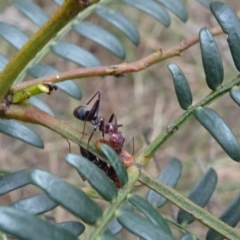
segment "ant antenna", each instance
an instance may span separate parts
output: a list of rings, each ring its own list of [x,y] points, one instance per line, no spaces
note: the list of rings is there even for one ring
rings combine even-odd
[[[135,144],[134,137],[132,137],[133,148],[132,151],[132,156],[134,156]]]

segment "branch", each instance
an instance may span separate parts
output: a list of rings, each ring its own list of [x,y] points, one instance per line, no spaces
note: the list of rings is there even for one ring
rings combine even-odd
[[[38,30],[34,35],[21,49],[11,60],[5,68],[0,75],[0,103],[3,100],[10,88],[14,81],[28,63],[44,46],[48,41],[58,33],[60,29],[64,26],[74,17],[81,11],[90,5],[95,3],[100,0],[78,0],[80,1],[72,0],[65,0],[64,3],[52,17],[47,21],[43,27]]]
[[[192,116],[197,107],[201,106],[202,107],[209,105],[212,102],[219,98],[223,95],[231,90],[233,86],[240,85],[240,76],[238,76],[238,77],[232,80],[227,82],[226,84],[219,86],[217,90],[212,92],[202,100],[190,108],[176,120],[170,125],[152,141],[152,143],[145,148],[138,158],[138,164],[143,165],[147,164],[154,155],[165,142],[178,130],[180,126],[184,124],[187,120],[189,120]]]
[[[175,205],[188,213],[200,222],[209,228],[212,229],[223,236],[227,239],[232,239],[236,240],[239,239],[239,233],[232,228],[221,221],[208,212],[180,194],[175,190],[163,183],[147,174],[146,172],[142,170],[140,174],[139,181],[156,192],[163,196],[170,201]]]
[[[24,102],[16,105],[12,104],[5,109],[3,118],[20,120],[21,121],[40,125],[45,127],[59,134],[63,137],[68,139],[77,144],[89,149],[93,153],[102,159],[106,159],[104,155],[97,149],[94,143],[91,140],[88,147],[88,139],[89,137],[85,135],[62,121],[55,118],[38,108],[28,103]]]
[[[127,62],[116,65],[108,66],[104,66],[88,68],[80,68],[63,72],[61,73],[55,74],[32,80],[17,84],[12,86],[11,91],[14,93],[37,84],[50,82],[53,83],[61,82],[70,79],[75,79],[88,77],[99,76],[103,76],[112,75],[117,77],[122,75],[126,73],[142,71],[151,66],[159,62],[170,58],[174,56],[180,56],[182,52],[199,42],[198,35],[192,38],[181,42],[177,45],[171,48],[166,50],[160,49],[156,51],[148,56],[140,60],[130,63]],[[216,36],[222,33],[221,27],[216,27],[211,30],[212,34]]]

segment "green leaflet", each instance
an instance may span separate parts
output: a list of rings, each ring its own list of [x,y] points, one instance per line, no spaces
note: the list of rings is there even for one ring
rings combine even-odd
[[[163,231],[167,233],[171,234],[171,231],[167,223],[160,213],[149,203],[145,200],[139,196],[132,194],[131,193],[128,197],[128,201],[135,207],[140,211],[153,223]]]
[[[46,112],[50,115],[54,117],[55,116],[53,110],[44,102],[37,97],[33,96],[29,98],[28,101],[28,102],[37,107],[45,112]]]
[[[192,101],[192,96],[190,88],[186,79],[181,69],[175,64],[169,64],[168,67],[171,73],[173,78],[175,91],[178,99],[178,101],[182,109],[187,110],[190,105],[191,107]]]
[[[210,31],[206,28],[202,28],[199,34],[200,45],[201,49],[202,61],[206,78],[207,85],[208,85],[210,89],[215,90],[216,90],[216,88],[222,84],[224,76],[224,72],[220,54],[216,43]]]
[[[44,148],[44,144],[42,140],[39,136],[39,135],[27,127],[18,122],[14,120],[5,120],[1,119],[0,122],[0,132],[1,132],[12,137],[20,140],[33,146],[40,148]]]
[[[10,173],[0,178],[0,196],[5,194],[18,188],[22,187],[31,183],[31,180],[27,171],[28,170],[20,170],[22,171],[18,171],[11,173]]]
[[[237,105],[240,106],[240,91],[239,87],[235,86],[231,89],[230,94],[231,97]]]
[[[128,177],[127,172],[125,168],[122,163],[122,162],[117,154],[111,147],[106,144],[100,144],[100,146],[101,150],[106,157],[109,161],[110,164],[114,169],[119,180],[121,184],[121,186],[124,186],[128,181]]]
[[[191,191],[188,196],[189,199],[198,205],[202,207],[204,207],[208,202],[214,191],[216,187],[217,181],[217,175],[214,169],[210,168],[201,178],[196,184]],[[188,223],[188,224],[194,221],[194,218],[190,215],[184,211],[180,209],[178,213],[177,219],[178,223]]]
[[[114,184],[102,170],[97,167],[97,166],[87,159],[81,156],[72,154],[68,154],[65,156],[65,160],[71,165],[75,168],[76,168],[79,173],[87,179],[90,184],[105,200],[110,201],[117,197],[118,192]]]
[[[221,220],[230,226],[235,227],[238,223],[240,219],[240,194],[238,194],[235,198],[230,204],[220,217],[220,221]],[[221,240],[224,238],[221,236],[217,233],[211,230],[210,229],[207,233],[206,239],[209,240]]]
[[[33,215],[28,214],[25,212],[9,207],[0,207],[0,230],[10,234],[22,240],[40,240],[44,239],[59,240],[77,240],[77,237],[70,232],[49,222],[43,220]]]
[[[10,24],[4,22],[0,22],[0,36],[8,42],[14,47],[19,50],[28,40],[29,39],[27,35],[14,26]]]
[[[134,24],[125,16],[121,13],[113,9],[106,7],[101,6],[101,7],[96,8],[95,12],[98,16],[102,18],[106,21],[110,23],[117,28],[123,32],[130,40],[133,44],[138,45],[140,40],[139,32],[138,31]]]
[[[85,230],[85,226],[81,223],[76,221],[67,221],[65,222],[57,223],[56,225],[69,231],[76,236],[78,236],[82,234]]]
[[[80,218],[85,222],[89,224],[95,224],[102,216],[102,212],[99,206],[92,200],[82,191],[76,188],[53,175],[49,173],[39,169],[31,170],[30,175],[32,179],[32,183],[37,186],[41,188],[55,201],[68,210]]]
[[[52,75],[56,74],[57,75],[59,71],[55,68],[47,64],[39,63],[37,64],[36,64],[27,71],[28,74],[35,78],[40,78],[45,76]],[[80,100],[82,96],[82,94],[81,90],[78,86],[75,81],[71,80],[65,80],[65,81],[57,83],[56,84],[58,88],[70,96],[76,99]]]
[[[224,3],[220,2],[214,2],[210,4],[210,8],[216,19],[221,26],[223,30],[227,35],[228,33],[228,40],[229,46],[233,59],[233,60],[238,71],[240,71],[240,22],[235,12],[229,6]]]
[[[120,0],[123,2],[130,5],[135,8],[137,8],[142,11],[145,12],[150,15],[157,19],[160,22],[166,27],[169,27],[170,25],[170,18],[167,12],[162,6],[151,0],[146,1],[144,0],[134,0],[136,1],[128,0]]]
[[[216,112],[209,108],[203,107],[205,108],[199,107],[194,112],[194,114],[197,120],[204,126],[220,145],[224,150],[232,159],[236,161],[240,161],[240,147],[238,141],[234,135],[231,130],[224,121]]]
[[[140,237],[147,240],[154,240],[159,239],[170,240],[174,240],[175,238],[170,234],[163,231],[157,227],[153,223],[139,215],[133,212],[130,212],[126,210],[120,210],[116,212],[117,218],[117,220],[127,229],[131,232]]]
[[[61,41],[51,46],[51,50],[57,55],[65,59],[73,62],[84,67],[91,67],[100,66],[101,64],[99,60],[92,54],[79,46],[76,45],[69,42],[63,41]]]
[[[42,193],[43,194],[40,194],[26,198],[22,198],[21,200],[14,202],[10,205],[9,206],[13,207],[35,215],[39,215],[43,213],[47,212],[53,209],[58,206],[58,204],[48,197],[46,194]]]
[[[118,39],[118,38],[106,30],[90,22],[84,21],[81,22],[73,25],[73,29],[79,34],[95,42],[101,46],[108,50],[118,57],[118,58],[123,59],[125,58],[126,54],[124,47]]]
[[[186,22],[188,18],[188,14],[186,8],[182,2],[181,0],[167,0],[169,1],[162,0],[158,0],[161,4],[167,8],[178,17],[181,21]]]
[[[158,177],[158,180],[165,183],[165,184],[174,188],[176,185],[180,177],[182,170],[182,165],[180,161],[176,158],[172,158],[167,165],[161,172]],[[147,201],[153,205],[154,206],[158,208],[162,207],[167,201],[167,199],[162,196],[154,191],[150,189],[148,192],[147,197]]]
[[[13,0],[13,5],[20,11],[24,14],[30,19],[38,26],[40,27],[45,24],[49,17],[42,9],[33,3],[29,1],[23,0],[19,1],[17,0]]]

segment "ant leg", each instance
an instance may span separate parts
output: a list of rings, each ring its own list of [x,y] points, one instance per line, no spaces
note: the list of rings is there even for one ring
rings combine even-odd
[[[91,121],[96,119],[97,118],[100,106],[100,100],[98,100],[100,99],[96,100],[93,106],[89,112],[88,113],[85,119],[84,120],[86,121],[90,121],[91,123]]]
[[[94,122],[98,114],[100,101],[99,99],[97,100],[96,101],[91,109],[87,115],[84,120],[84,124],[82,133],[83,133],[81,138],[80,143],[81,144],[82,139],[85,133],[86,122],[89,121],[91,122],[91,124],[95,125],[95,122]]]
[[[103,118],[100,124],[99,129],[102,130],[102,135],[104,140],[105,132],[105,121]]]
[[[116,115],[113,113],[110,117],[108,122],[111,123],[112,122],[114,117],[115,117],[115,124],[117,127],[121,127],[124,125],[120,124],[116,124],[117,122]]]
[[[94,121],[96,117],[97,118],[99,112],[100,104],[101,96],[101,92],[99,91],[97,91],[92,98],[88,101],[86,105],[88,105],[95,97],[96,95],[97,97],[97,99],[94,104],[90,111],[86,117],[86,119],[84,120],[89,121],[91,122],[93,119]]]
[[[95,125],[95,126],[88,140],[87,147],[87,151],[89,148],[89,144],[92,137],[94,133],[94,131],[95,133],[98,127],[98,125]]]
[[[101,91],[97,91],[93,96],[87,103],[86,105],[87,105],[96,97],[94,96],[98,96],[97,99],[100,100],[101,98]]]
[[[113,121],[114,117],[116,118],[115,114],[113,113],[110,117],[108,122],[111,123]]]
[[[118,125],[117,123],[117,119],[115,114],[113,113],[110,117],[108,123],[112,123],[114,119],[114,123],[115,122],[113,126],[114,126],[114,131],[117,132],[118,132],[118,127],[120,126],[121,128],[122,125]]]

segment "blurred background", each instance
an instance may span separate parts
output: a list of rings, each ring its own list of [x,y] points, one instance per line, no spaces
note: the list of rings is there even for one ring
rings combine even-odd
[[[108,119],[111,114],[115,112],[119,124],[124,125],[121,129],[126,139],[126,147],[130,153],[133,147],[132,142],[133,136],[135,141],[134,148],[134,156],[137,157],[146,146],[146,137],[150,142],[165,129],[184,112],[179,106],[174,89],[171,75],[167,68],[167,64],[175,63],[182,69],[190,85],[193,96],[193,105],[210,93],[210,89],[206,85],[204,73],[202,66],[199,44],[196,44],[181,55],[156,64],[143,71],[122,76],[117,78],[112,76],[103,77],[94,77],[76,80],[82,92],[82,100],[74,100],[59,90],[49,95],[38,96],[52,108],[57,118],[82,131],[84,123],[73,117],[72,112],[78,106],[86,103],[97,91],[101,90],[102,96],[99,116]],[[177,186],[177,190],[186,197],[190,190],[201,176],[210,166],[216,170],[218,177],[217,189],[206,209],[216,216],[220,215],[229,203],[239,192],[239,174],[240,166],[229,158],[210,135],[193,117],[192,118],[171,137],[156,154],[154,159],[146,166],[146,170],[153,176],[157,176],[171,158],[176,157],[181,161],[183,166],[182,175]],[[141,40],[136,48],[124,35],[109,24],[94,14],[86,19],[105,28],[116,35],[124,46],[127,54],[126,61],[135,61],[143,58],[159,49],[169,49],[184,40],[197,36],[201,28],[205,26],[211,28],[218,25],[211,12],[197,1],[183,0],[189,15],[188,21],[184,24],[170,12],[171,24],[169,28],[164,27],[152,17],[127,5],[116,3],[111,5],[114,9],[118,10],[128,17],[138,28]],[[12,171],[33,167],[41,168],[51,172],[71,183],[79,187],[87,185],[72,168],[65,163],[64,156],[69,150],[67,141],[57,134],[45,128],[28,124],[28,126],[39,134],[43,140],[45,145],[44,149],[38,149],[0,133],[0,168]],[[239,140],[240,138],[239,124],[240,114],[240,109],[231,99],[228,93],[216,102],[212,103],[210,107],[217,111],[231,128]],[[39,28],[29,20],[7,1],[0,1],[0,20],[13,24],[30,36]],[[93,42],[71,31],[64,39],[74,43],[90,51],[105,65],[117,64],[123,62],[106,50]],[[216,38],[224,66],[225,81],[232,79],[238,74],[234,66],[227,42],[227,36],[222,34]],[[6,205],[19,199],[33,195],[41,191],[32,186],[27,186],[0,197],[1,205]],[[66,61],[49,52],[41,62],[50,64],[63,71],[78,68],[76,64]],[[57,222],[75,219],[70,213],[59,207],[44,215]],[[52,1],[46,0],[32,1],[42,8],[50,15],[54,13],[59,6]],[[15,54],[15,50],[6,42],[0,38],[0,51],[10,58]],[[201,224],[194,222],[188,228],[201,237],[205,235],[207,229]],[[175,217],[179,209],[168,203],[160,211],[170,217]],[[240,11],[240,0],[223,1],[236,11]],[[144,197],[147,191],[146,187],[137,187],[133,190]],[[71,142],[71,153],[79,153],[79,147]],[[136,239],[124,231],[119,235],[124,239]],[[86,123],[86,133],[90,134],[94,126]],[[101,133],[97,131],[93,138],[97,139],[101,138]],[[86,229],[86,237],[91,229]],[[32,79],[28,75],[25,80]]]

